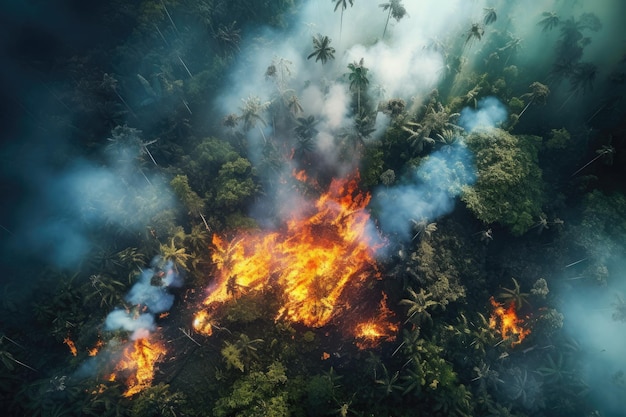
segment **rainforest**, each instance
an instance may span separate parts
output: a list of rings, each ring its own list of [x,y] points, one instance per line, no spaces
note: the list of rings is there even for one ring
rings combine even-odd
[[[626,417],[626,139],[626,4],[620,0],[549,0],[520,2],[501,0],[115,0],[100,2],[70,0],[1,1],[0,158],[0,406],[5,416],[413,417],[417,416]]]

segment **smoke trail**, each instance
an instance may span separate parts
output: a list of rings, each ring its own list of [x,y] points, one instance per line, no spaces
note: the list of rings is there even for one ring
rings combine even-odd
[[[398,186],[378,188],[374,193],[373,206],[377,211],[382,229],[385,233],[397,236],[401,240],[408,241],[414,234],[412,225],[425,221],[430,222],[452,211],[457,197],[463,192],[464,187],[470,186],[475,182],[477,175],[472,153],[467,147],[462,136],[450,146],[444,147],[426,157],[420,165],[412,170]],[[467,107],[462,110],[459,124],[470,133],[475,130],[492,128],[505,120],[507,115],[506,109],[496,98],[488,97],[478,103],[477,110]]]
[[[412,222],[431,221],[453,210],[456,197],[462,192],[464,186],[470,185],[475,181],[476,177],[472,154],[462,141],[457,141],[447,149],[438,151],[429,156],[405,178],[402,184],[388,188],[380,188],[375,191],[373,206],[378,209],[378,215],[382,229],[385,233],[397,236],[402,240],[409,240],[412,236]]]
[[[166,261],[161,269],[159,265],[164,263],[161,257],[156,257],[152,262],[152,267],[142,270],[138,280],[129,291],[125,299],[142,313],[135,317],[122,310],[116,310],[109,314],[105,322],[107,330],[123,329],[134,332],[139,329],[152,330],[154,322],[154,314],[162,313],[170,309],[174,301],[174,296],[166,290],[172,287],[178,287],[182,285],[182,279],[177,272],[172,261]]]

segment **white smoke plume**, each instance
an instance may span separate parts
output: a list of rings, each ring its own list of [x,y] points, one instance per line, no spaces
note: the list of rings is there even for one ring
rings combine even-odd
[[[423,221],[431,222],[453,210],[456,198],[461,192],[464,187],[473,183],[476,177],[472,154],[462,141],[457,141],[447,149],[438,151],[430,155],[399,184],[388,188],[380,187],[374,194],[374,206],[378,208],[378,214],[382,230],[386,233],[397,237],[401,240],[408,241],[414,234],[413,225]]]
[[[506,109],[498,99],[494,97],[487,97],[478,101],[476,109],[469,107],[464,108],[461,112],[458,124],[470,133],[478,129],[487,129],[500,126],[506,119],[508,115]]]

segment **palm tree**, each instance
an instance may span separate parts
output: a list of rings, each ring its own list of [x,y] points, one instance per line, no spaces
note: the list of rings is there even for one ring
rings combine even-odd
[[[241,332],[239,341],[237,341],[236,345],[248,361],[252,359],[258,359],[257,349],[256,345],[265,341],[259,338],[257,339],[251,339],[245,334]]]
[[[514,401],[520,401],[524,407],[529,409],[541,402],[541,383],[534,378],[534,376],[528,374],[527,370],[525,369],[514,368],[511,372],[513,373],[512,381],[506,384],[508,398]]]
[[[367,87],[369,83],[369,79],[367,77],[368,68],[364,67],[364,60],[362,57],[358,64],[355,60],[355,62],[348,64],[348,69],[351,71],[349,75],[350,85],[350,89],[356,89],[357,93],[357,113],[361,113],[361,90]]]
[[[521,48],[522,43],[522,39],[520,38],[515,37],[511,35],[511,39],[506,43],[504,47],[500,48],[499,49],[500,52],[508,51],[509,52],[507,58],[504,63],[505,68],[512,54],[520,50]]]
[[[520,286],[518,282],[515,278],[511,278],[514,284],[514,288],[511,289],[507,288],[502,288],[503,291],[497,296],[507,304],[512,305],[518,310],[522,308],[524,304],[530,305],[527,299],[530,293],[522,293]]]
[[[538,368],[537,371],[546,381],[552,384],[560,384],[572,375],[571,368],[561,353],[556,353],[556,360],[551,353],[546,356],[546,364]]]
[[[467,36],[465,43],[467,45],[469,42],[470,46],[474,39],[478,40],[479,41],[481,40],[483,35],[484,35],[484,28],[481,24],[477,23],[473,23],[469,30],[466,32]]]
[[[399,382],[399,371],[397,371],[391,376],[385,365],[381,362],[381,367],[383,371],[383,374],[381,378],[375,380],[375,383],[380,385],[380,388],[384,396],[386,397],[393,393],[397,391],[402,391],[403,389],[402,385]]]
[[[437,230],[437,226],[436,222],[429,223],[427,219],[422,219],[418,221],[411,219],[415,232],[415,234],[411,240],[415,240],[420,235],[427,237],[425,238],[430,238],[432,234]]]
[[[381,7],[384,12],[388,10],[388,14],[382,37],[383,39],[385,36],[386,30],[391,16],[397,21],[399,21],[407,14],[405,7],[401,4],[401,0],[390,0],[389,2],[380,4],[379,7]]]
[[[312,138],[319,132],[315,127],[318,122],[313,115],[307,117],[301,117],[297,118],[298,125],[294,129],[296,135],[301,138]]]
[[[597,73],[597,66],[591,63],[579,63],[573,67],[570,77],[571,88],[572,92],[563,103],[560,107],[559,112],[573,96],[582,91],[584,93],[592,89]]]
[[[574,176],[594,162],[599,159],[604,158],[606,164],[611,165],[613,161],[613,157],[615,150],[609,143],[608,145],[604,145],[600,148],[595,151],[597,156],[592,159],[572,174]]]
[[[560,20],[555,12],[543,12],[542,15],[544,18],[537,23],[542,26],[542,32],[550,31],[559,25]]]
[[[491,386],[495,388],[498,384],[502,384],[505,382],[499,378],[499,374],[497,371],[491,370],[489,365],[481,361],[480,365],[473,368],[473,369],[477,376],[470,381],[472,382],[479,381],[479,390],[486,390],[487,386]]]
[[[185,241],[196,251],[200,253],[208,248],[209,234],[205,227],[199,224],[193,224],[190,233],[185,236]]]
[[[89,278],[92,289],[84,298],[85,303],[89,301],[92,298],[98,296],[100,300],[99,304],[101,308],[105,305],[112,307],[123,301],[121,293],[126,287],[122,282],[113,279],[109,277],[97,274],[99,275],[91,275]]]
[[[313,140],[314,136],[319,132],[315,127],[318,122],[312,115],[307,117],[298,117],[297,120],[298,125],[294,129],[296,135],[295,154],[297,157],[301,157],[308,153],[313,152],[315,148],[315,144]]]
[[[409,368],[404,372],[402,378],[401,376],[403,392],[402,393],[403,396],[412,393],[415,395],[419,395],[421,392],[424,379],[424,375],[419,366],[415,366],[416,370]]]
[[[353,5],[354,0],[332,0],[336,2],[334,10],[336,12],[339,7],[341,7],[340,29],[340,41],[341,39],[342,28],[343,14],[345,9],[347,9],[347,4],[349,1],[351,8]]]
[[[247,98],[242,100],[244,104],[240,109],[242,113],[238,118],[243,121],[243,126],[245,131],[248,131],[256,126],[267,144],[267,140],[261,128],[257,124],[259,121],[265,127],[267,124],[261,115],[269,106],[269,102],[262,103],[258,96],[250,96]]]
[[[286,88],[289,80],[292,74],[291,68],[293,65],[292,61],[286,59],[282,57],[275,57],[272,62],[270,66],[266,69],[266,77],[270,78],[274,78],[279,91],[282,93]]]
[[[429,307],[435,306],[439,303],[431,299],[433,294],[426,292],[422,287],[418,293],[411,288],[406,288],[409,294],[409,298],[400,300],[399,305],[408,305],[407,315],[408,317],[405,323],[410,321],[417,325],[425,318],[432,322],[432,318],[428,310]]]
[[[184,269],[187,269],[186,263],[192,256],[185,251],[187,250],[183,247],[178,248],[173,237],[168,245],[162,244],[160,246],[160,251],[165,261],[172,261],[174,264],[174,268],[181,267]]]
[[[410,143],[412,148],[416,149],[416,152],[421,153],[424,149],[425,143],[434,144],[434,139],[427,137],[423,134],[423,130],[421,125],[417,123],[411,122],[407,122],[406,125],[418,127],[418,129],[414,130],[406,126],[401,126],[401,129],[411,134],[407,139]]]
[[[530,100],[518,116],[518,120],[524,113],[531,104],[535,101],[540,104],[545,104],[547,98],[550,93],[548,86],[538,82],[533,82],[529,87],[531,91],[522,95],[521,98],[530,98]]]
[[[236,20],[227,25],[220,24],[217,30],[213,35],[214,38],[218,43],[221,49],[222,53],[227,56],[231,55],[236,52],[239,52],[239,45],[241,41],[241,29],[236,27]]]
[[[495,8],[484,8],[484,15],[483,22],[485,26],[495,22],[497,20],[497,16]]]
[[[329,45],[333,41],[327,36],[319,34],[313,37],[313,41],[314,51],[306,57],[309,59],[315,56],[316,57],[315,62],[321,60],[323,65],[330,59],[334,59],[335,49]]]

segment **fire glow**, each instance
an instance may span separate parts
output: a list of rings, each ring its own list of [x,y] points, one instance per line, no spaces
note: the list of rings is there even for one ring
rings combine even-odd
[[[154,375],[155,365],[158,360],[166,354],[166,350],[162,345],[157,342],[151,342],[146,338],[139,338],[125,348],[122,353],[122,357],[116,366],[114,372],[110,375],[109,380],[113,381],[117,380],[118,376],[127,375],[126,380],[127,390],[122,394],[126,397],[130,397],[140,392],[151,385]]]
[[[511,347],[520,344],[531,331],[530,329],[525,329],[522,327],[524,320],[518,317],[517,314],[514,303],[512,303],[506,308],[501,304],[495,301],[494,297],[490,297],[490,302],[494,309],[494,310],[489,320],[489,327],[499,331],[503,340],[511,339]]]
[[[67,345],[70,350],[70,351],[73,356],[77,356],[77,349],[75,343],[70,339],[69,334],[68,336],[64,338],[63,343]]]
[[[203,303],[205,308],[195,315],[194,328],[201,333],[210,336],[216,309],[225,302],[251,291],[261,291],[271,288],[279,293],[281,304],[275,318],[318,328],[328,324],[334,318],[348,311],[351,299],[369,278],[381,278],[373,256],[377,247],[368,234],[369,215],[365,208],[371,199],[369,195],[358,191],[356,178],[332,180],[327,192],[322,194],[306,213],[293,216],[281,231],[241,233],[228,243],[217,235],[213,236],[214,251],[212,257],[216,270],[210,292]],[[398,328],[388,322],[392,314],[386,307],[384,296],[381,304],[386,312],[384,320],[377,320],[381,315],[372,315],[368,320],[369,333],[373,345],[374,339],[384,340],[393,336]],[[349,331],[355,336],[365,330],[363,326],[349,324]],[[299,171],[294,177],[299,181],[307,180],[304,173]],[[345,324],[356,320],[342,319]]]

